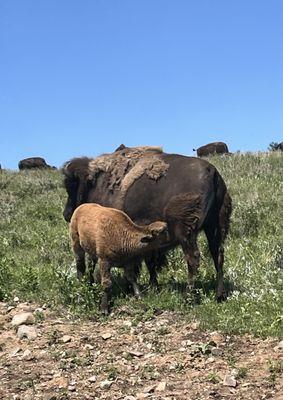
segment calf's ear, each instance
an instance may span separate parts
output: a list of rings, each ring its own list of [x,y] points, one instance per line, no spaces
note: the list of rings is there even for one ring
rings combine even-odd
[[[152,224],[153,225],[150,230],[153,236],[156,236],[162,233],[167,231],[168,229],[167,224],[163,223],[161,224],[156,225]]]

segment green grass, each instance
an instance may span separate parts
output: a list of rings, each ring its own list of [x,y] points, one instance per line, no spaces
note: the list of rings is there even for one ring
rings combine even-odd
[[[210,158],[210,162],[216,166],[226,181],[233,200],[233,210],[230,233],[225,244],[225,282],[230,294],[226,303],[218,304],[214,301],[215,278],[214,268],[207,249],[206,241],[202,233],[199,238],[199,244],[201,251],[201,265],[198,276],[197,283],[200,293],[200,305],[194,305],[187,301],[184,291],[187,277],[186,266],[179,248],[169,254],[167,267],[159,274],[160,292],[145,289],[142,301],[131,299],[131,307],[135,319],[151,318],[156,310],[178,310],[185,318],[199,320],[202,328],[216,329],[231,333],[243,333],[247,332],[264,337],[269,336],[283,336],[283,220],[282,216],[283,200],[283,155],[279,151],[266,154],[236,154],[232,156]],[[100,287],[96,286],[91,291],[86,282],[78,284],[68,234],[68,227],[62,216],[66,195],[62,182],[62,177],[59,171],[41,171],[17,172],[1,171],[0,179],[0,300],[11,301],[15,295],[22,300],[33,300],[56,307],[67,307],[74,312],[87,317],[98,314]],[[123,305],[130,305],[118,271],[115,275],[114,290],[114,310]],[[144,267],[140,281],[144,289],[148,281],[148,275]]]

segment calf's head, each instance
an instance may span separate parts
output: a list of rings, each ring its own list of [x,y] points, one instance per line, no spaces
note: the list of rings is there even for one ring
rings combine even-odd
[[[159,221],[155,221],[157,222],[152,223],[147,226],[145,234],[142,236],[140,240],[144,247],[154,248],[159,246],[160,245],[165,243],[168,242],[169,238],[168,227],[166,222]]]

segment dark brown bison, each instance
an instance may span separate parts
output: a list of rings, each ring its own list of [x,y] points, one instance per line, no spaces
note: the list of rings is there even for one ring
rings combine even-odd
[[[228,146],[223,142],[213,142],[200,147],[197,150],[193,149],[193,151],[197,151],[197,156],[200,157],[208,156],[214,154],[229,154]]]
[[[31,169],[56,169],[56,167],[52,167],[48,165],[44,159],[45,158],[37,157],[30,157],[32,158],[27,158],[19,161],[19,162],[18,166],[20,170]]]
[[[193,289],[196,272],[198,268],[200,255],[197,243],[197,236],[200,230],[204,229],[217,274],[217,301],[225,299],[225,292],[223,284],[223,268],[224,254],[223,243],[228,232],[231,209],[231,200],[224,181],[215,167],[206,161],[201,159],[174,154],[163,153],[159,148],[144,148],[145,152],[139,148],[124,148],[109,154],[103,155],[94,159],[86,158],[74,158],[63,166],[64,182],[68,197],[64,212],[64,219],[69,222],[75,209],[82,203],[91,202],[123,210],[136,224],[145,225],[161,219],[169,224],[170,243],[161,249],[157,257],[155,253],[145,260],[149,269],[152,283],[156,278],[155,263],[164,257],[165,251],[181,244],[188,267],[189,288]]]
[[[276,151],[279,150],[283,151],[283,142],[277,143],[279,142],[273,142],[270,144],[270,148],[272,151]]]

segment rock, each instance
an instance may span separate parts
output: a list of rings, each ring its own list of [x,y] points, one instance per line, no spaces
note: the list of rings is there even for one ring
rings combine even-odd
[[[64,335],[61,340],[62,340],[63,343],[67,343],[71,342],[72,338],[72,337],[68,335]]]
[[[143,389],[143,393],[150,393],[154,392],[154,391],[156,387],[156,385],[151,385],[149,386],[148,386]]]
[[[222,350],[220,348],[214,347],[211,349],[211,354],[214,356],[221,356],[222,354]]]
[[[103,389],[109,389],[111,386],[113,382],[114,381],[105,380],[100,383],[100,388]]]
[[[128,353],[133,356],[136,357],[142,357],[144,354],[142,352],[134,351],[129,351]]]
[[[76,386],[74,385],[69,385],[68,387],[68,391],[73,392],[77,391],[76,390]]]
[[[15,296],[17,297],[14,297],[13,301],[15,302],[19,302],[20,298],[19,300],[19,297]]]
[[[22,359],[29,361],[34,359],[34,357],[32,353],[29,349],[28,349],[24,351],[22,355]]]
[[[89,376],[88,381],[93,383],[96,382],[97,377],[94,375],[90,377]]]
[[[191,329],[196,330],[198,329],[200,324],[198,323],[200,322],[193,322],[191,325]]]
[[[18,354],[22,349],[19,347],[15,348],[10,354],[10,357],[14,357],[18,355]]]
[[[89,344],[87,344],[84,346],[86,350],[93,350],[94,348],[94,346]]]
[[[167,384],[166,381],[161,381],[163,382],[160,382],[157,386],[155,390],[157,392],[165,391],[166,389]]]
[[[283,351],[283,340],[279,342],[277,346],[274,347],[274,351]]]
[[[35,320],[33,314],[29,312],[24,312],[14,315],[13,320],[12,318],[11,324],[14,326],[27,325],[34,324]]]
[[[123,400],[136,400],[136,397],[130,395],[125,397],[124,396]]]
[[[37,330],[33,327],[32,327],[25,325],[21,325],[18,330],[17,335],[19,339],[28,338],[26,339],[33,340],[37,338]]]
[[[226,386],[232,387],[236,387],[237,383],[236,379],[235,379],[234,375],[230,374],[226,374],[223,381],[223,385]]]
[[[151,394],[147,393],[137,393],[137,395],[136,395],[138,400],[139,400],[151,397]]]
[[[222,335],[215,331],[210,334],[210,336],[213,342],[217,345],[219,345],[225,341],[224,337]]]
[[[107,340],[111,338],[112,336],[113,335],[109,332],[105,332],[107,333],[101,335],[101,337],[105,340]]]

